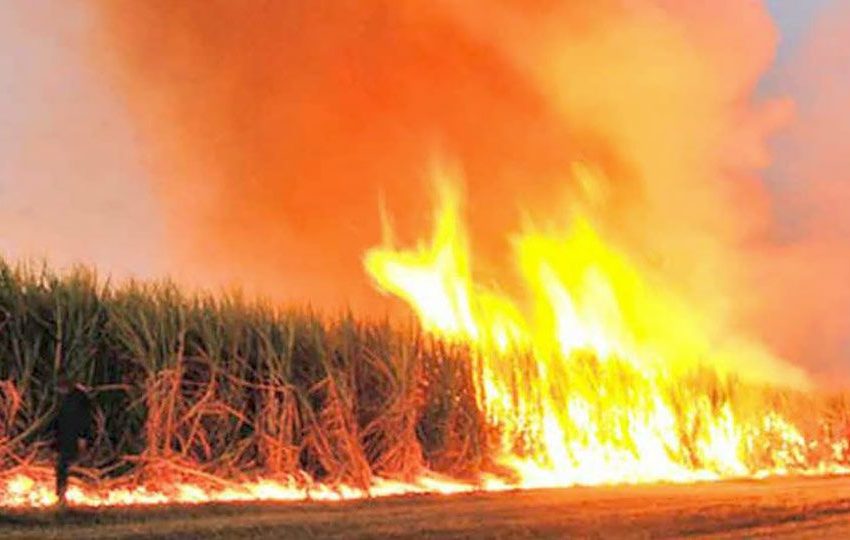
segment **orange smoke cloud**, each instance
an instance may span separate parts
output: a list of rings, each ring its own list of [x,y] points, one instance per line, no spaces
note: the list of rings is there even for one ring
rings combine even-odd
[[[505,230],[499,223],[517,215],[516,195],[544,201],[549,192],[546,183],[516,189],[518,178],[550,180],[566,170],[573,144],[563,124],[551,116],[546,101],[491,44],[478,41],[442,10],[423,3],[343,2],[332,9],[316,8],[312,2],[281,2],[250,5],[200,2],[154,2],[130,7],[103,3],[107,35],[118,48],[121,71],[132,104],[162,155],[159,190],[169,213],[175,251],[188,275],[213,282],[240,282],[279,297],[311,301],[326,306],[375,298],[361,268],[361,255],[380,235],[377,203],[382,195],[393,209],[402,208],[400,230],[422,230],[427,222],[429,185],[423,180],[432,154],[439,149],[459,159],[470,174],[469,194],[477,201],[476,225],[485,231]]]
[[[431,207],[426,172],[434,154],[448,156],[464,168],[473,245],[484,261],[484,274],[498,274],[507,231],[516,229],[525,211],[539,220],[555,219],[567,204],[583,204],[602,231],[699,307],[713,334],[752,332],[770,335],[758,321],[776,292],[753,287],[774,266],[772,202],[759,174],[770,162],[765,140],[791,116],[788,101],[754,102],[756,82],[771,63],[777,35],[761,2],[647,0],[586,2],[503,0],[489,3],[487,10],[460,0],[390,2],[383,0],[343,1],[330,8],[303,0],[269,3],[183,2],[101,3],[103,38],[116,52],[113,68],[151,145],[159,150],[158,190],[173,232],[171,247],[185,278],[206,284],[235,282],[281,299],[309,301],[322,306],[367,306],[377,300],[360,265],[363,252],[381,237],[377,202],[385,200],[403,236],[426,230]],[[609,183],[591,187],[574,185],[569,168],[577,159],[600,169]]]

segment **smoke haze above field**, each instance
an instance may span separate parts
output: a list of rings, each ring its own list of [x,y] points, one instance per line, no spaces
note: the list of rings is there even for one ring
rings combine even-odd
[[[783,91],[794,97],[796,104],[795,120],[775,138],[772,150],[776,160],[768,175],[774,199],[775,241],[769,262],[757,264],[762,276],[756,279],[765,286],[768,305],[763,311],[765,318],[774,313],[775,320],[763,330],[769,341],[787,346],[788,357],[815,364],[822,373],[846,380],[850,355],[850,214],[845,210],[850,197],[850,108],[846,97],[850,92],[850,9],[846,3],[834,2],[825,4],[811,22],[807,37],[771,75]]]
[[[54,264],[63,266],[81,262],[93,264],[116,275],[156,276],[167,268],[161,262],[162,220],[148,183],[144,160],[145,149],[140,146],[136,131],[122,101],[91,59],[91,37],[95,23],[94,13],[78,4],[41,0],[22,2],[0,0],[0,115],[0,254],[16,259],[49,259]]]
[[[257,5],[151,2],[138,7],[103,4],[105,40],[116,50],[120,77],[134,113],[161,157],[156,186],[167,211],[169,229],[179,231],[175,253],[186,258],[177,265],[212,282],[246,282],[266,292],[329,304],[345,297],[374,297],[360,269],[360,254],[379,237],[377,203],[382,196],[406,239],[427,230],[429,187],[427,169],[434,153],[444,154],[464,169],[476,250],[488,257],[505,250],[504,240],[525,209],[546,220],[564,210],[564,198],[577,196],[570,188],[569,169],[577,159],[602,168],[611,177],[608,206],[597,216],[647,250],[680,262],[697,250],[703,262],[695,272],[716,279],[718,266],[727,266],[725,247],[751,234],[764,215],[737,209],[763,196],[750,173],[767,162],[763,140],[789,111],[786,102],[748,103],[749,94],[771,61],[776,36],[766,11],[758,5],[724,1],[709,9],[680,8],[676,2],[598,3],[591,8],[576,2],[495,2],[486,15],[459,1],[392,3],[371,1],[343,3],[330,10],[299,1]],[[749,42],[745,53],[729,44]],[[688,287],[705,279],[694,274]]]
[[[185,282],[208,286],[234,284],[278,298],[329,307],[384,308],[361,268],[362,251],[380,240],[379,202],[383,201],[405,243],[427,235],[432,201],[428,172],[435,155],[458,165],[464,172],[473,240],[483,274],[502,278],[501,255],[527,212],[543,222],[556,221],[568,203],[585,196],[569,177],[576,159],[600,168],[609,179],[593,209],[594,220],[607,235],[700,306],[719,332],[744,332],[765,341],[780,354],[823,373],[838,373],[846,360],[848,252],[840,202],[846,200],[846,180],[824,171],[845,169],[840,126],[842,81],[830,77],[842,60],[829,56],[849,15],[826,2],[681,2],[657,0],[585,2],[500,0],[483,12],[468,1],[341,1],[332,9],[307,1],[244,3],[194,1],[97,4],[76,24],[72,39],[89,60],[77,101],[68,75],[57,84],[35,78],[29,85],[55,89],[40,98],[58,112],[14,125],[15,133],[28,133],[38,160],[9,162],[6,178],[26,172],[34,179],[6,190],[2,203],[20,218],[2,223],[5,248],[13,253],[45,251],[63,260],[90,259],[105,268],[149,275],[167,271]],[[37,24],[47,15],[33,11],[23,24],[35,46],[52,31]],[[788,36],[781,42],[776,23]]]

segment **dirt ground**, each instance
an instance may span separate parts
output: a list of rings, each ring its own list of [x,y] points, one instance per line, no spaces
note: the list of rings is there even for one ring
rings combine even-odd
[[[850,538],[850,477],[796,478],[699,484],[585,488],[448,496],[415,496],[337,503],[242,504],[134,509],[78,510],[60,516],[51,511],[9,513],[0,510],[0,538],[124,538],[402,538],[668,538],[672,537],[747,538]]]

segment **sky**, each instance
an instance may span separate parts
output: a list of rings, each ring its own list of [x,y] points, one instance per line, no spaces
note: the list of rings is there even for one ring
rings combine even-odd
[[[92,63],[86,37],[93,22],[84,2],[1,0],[0,5],[0,252],[13,259],[46,257],[55,264],[92,263],[117,274],[154,275],[159,271],[157,249],[164,235],[150,190],[143,151],[121,101],[109,88]]]
[[[780,61],[791,54],[811,24],[813,17],[828,4],[840,0],[768,0],[767,4],[773,15],[781,33],[782,39],[779,45],[779,52]]]

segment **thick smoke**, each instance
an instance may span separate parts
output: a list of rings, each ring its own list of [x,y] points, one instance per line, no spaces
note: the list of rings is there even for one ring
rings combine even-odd
[[[577,146],[563,122],[551,114],[549,103],[495,46],[470,33],[449,12],[426,3],[369,1],[335,2],[333,9],[308,2],[239,3],[215,2],[148,2],[131,6],[103,3],[104,26],[120,62],[119,74],[150,140],[161,149],[159,192],[169,211],[174,250],[187,276],[216,283],[240,283],[268,294],[330,306],[350,303],[358,307],[376,298],[362,270],[361,253],[380,239],[379,201],[383,198],[402,232],[426,232],[430,213],[430,187],[427,177],[431,158],[440,152],[463,164],[469,180],[468,193],[475,204],[472,217],[482,239],[501,238],[518,215],[522,198],[532,207],[548,197],[556,179],[563,179]]]
[[[698,306],[712,335],[754,335],[805,363],[799,344],[823,339],[814,323],[806,327],[775,321],[778,300],[798,311],[785,320],[800,321],[832,316],[823,301],[802,301],[782,282],[794,275],[797,285],[819,274],[808,265],[813,252],[831,254],[829,218],[818,218],[805,240],[789,247],[777,232],[775,201],[760,176],[770,162],[766,142],[792,115],[788,100],[754,101],[757,81],[772,62],[777,35],[761,2],[644,0],[587,2],[499,0],[486,5],[458,0],[423,1],[351,0],[326,4],[303,0],[271,2],[154,1],[142,3],[101,3],[103,45],[114,51],[112,69],[151,145],[158,150],[158,192],[168,216],[172,252],[184,279],[203,284],[235,283],[282,299],[365,308],[377,301],[361,267],[361,253],[380,239],[379,201],[384,201],[408,242],[427,233],[431,201],[427,172],[433,156],[444,156],[463,167],[474,245],[488,277],[511,272],[500,268],[508,234],[519,228],[525,214],[546,223],[580,200],[600,228],[654,274]],[[600,169],[608,179],[590,202],[570,178],[571,165],[578,160]],[[824,276],[834,271],[828,256],[821,256]],[[785,341],[789,325],[800,335]]]

